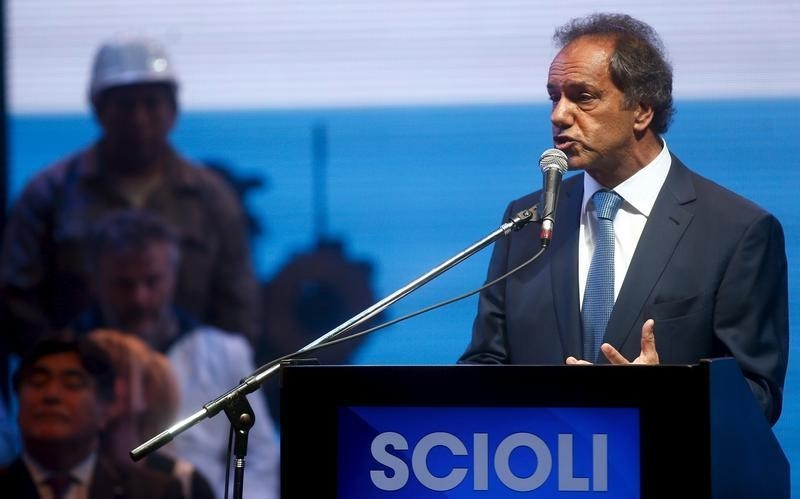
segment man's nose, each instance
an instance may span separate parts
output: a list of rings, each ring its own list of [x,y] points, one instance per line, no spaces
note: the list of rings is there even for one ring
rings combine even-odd
[[[573,107],[572,103],[567,99],[562,98],[555,102],[554,102],[551,114],[551,122],[556,129],[561,130],[567,129],[572,125],[574,120]]]
[[[150,296],[150,288],[144,283],[139,283],[131,288],[130,298],[133,303],[137,305],[142,305],[148,303]]]
[[[53,378],[47,382],[42,386],[42,400],[49,402],[55,402],[60,401],[62,396],[64,388],[61,382],[57,378]]]
[[[147,124],[150,118],[150,110],[145,100],[135,99],[129,103],[127,110],[126,108],[128,121],[132,124],[138,126],[142,126]]]

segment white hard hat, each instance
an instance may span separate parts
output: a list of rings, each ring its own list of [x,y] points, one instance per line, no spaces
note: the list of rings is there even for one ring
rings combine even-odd
[[[95,57],[93,66],[89,92],[90,99],[94,99],[101,92],[112,87],[143,83],[168,83],[177,87],[178,81],[172,64],[162,46],[153,40],[137,38],[138,39],[123,39],[104,43],[99,49]]]

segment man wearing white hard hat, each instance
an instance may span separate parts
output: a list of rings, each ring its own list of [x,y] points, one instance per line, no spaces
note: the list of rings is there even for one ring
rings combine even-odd
[[[85,270],[85,234],[93,223],[111,211],[134,209],[153,211],[178,230],[183,258],[175,298],[176,304],[207,324],[251,336],[258,330],[257,309],[257,284],[253,273],[241,205],[230,187],[212,171],[190,163],[170,145],[168,138],[178,115],[177,93],[179,84],[172,62],[159,43],[143,39],[125,39],[102,44],[95,57],[89,88],[89,100],[102,133],[94,144],[44,169],[26,187],[12,209],[7,225],[0,265],[0,294],[6,345],[11,351],[22,352],[46,331],[62,328],[90,303]]]

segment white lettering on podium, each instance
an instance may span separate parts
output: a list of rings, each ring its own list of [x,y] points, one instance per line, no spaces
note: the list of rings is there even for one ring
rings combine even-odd
[[[488,457],[489,453],[488,446],[488,434],[484,433],[477,433],[473,435],[473,463],[474,467],[473,486],[473,490],[477,491],[482,490],[482,491],[489,490],[488,483],[489,472],[488,471]]]
[[[520,432],[505,437],[495,449],[493,462],[495,475],[509,489],[520,492],[529,492],[542,486],[550,476],[553,465],[552,452],[544,441],[535,434]],[[558,458],[558,491],[588,491],[591,478],[592,491],[608,491],[608,443],[606,434],[592,434],[592,477],[578,477],[574,476],[574,450],[572,434],[558,434],[557,454]],[[452,467],[445,476],[433,475],[428,466],[428,456],[435,447],[444,447],[454,456],[468,456],[469,452],[466,446],[456,435],[444,432],[434,432],[420,438],[412,452],[411,467],[416,478],[422,486],[434,491],[447,491],[458,487],[464,480],[469,472],[468,468]],[[407,484],[410,477],[409,467],[403,460],[393,454],[389,450],[409,451],[409,444],[405,437],[395,432],[384,432],[375,437],[370,447],[373,459],[390,470],[370,470],[371,481],[378,489],[386,491],[398,491]],[[489,491],[489,434],[476,432],[473,436],[473,491]],[[510,463],[511,454],[518,448],[526,448],[532,451],[536,458],[536,466],[528,476],[517,476],[511,468]]]
[[[469,455],[465,446],[455,435],[443,432],[436,432],[424,436],[415,447],[412,456],[412,467],[415,475],[422,485],[431,490],[438,491],[446,491],[455,488],[463,481],[467,474],[467,468],[454,468],[446,475],[442,477],[435,477],[428,469],[427,460],[428,454],[434,447],[441,446],[445,447],[455,456],[462,456]]]
[[[402,460],[387,452],[387,447],[391,447],[396,450],[408,450],[408,444],[405,438],[397,432],[384,432],[375,437],[371,445],[371,453],[373,458],[393,471],[393,476],[389,477],[385,471],[370,470],[370,476],[372,481],[375,486],[382,490],[389,491],[395,491],[400,489],[406,485],[409,477],[409,471],[407,465]]]
[[[536,489],[544,483],[550,474],[552,467],[552,456],[545,442],[536,435],[529,433],[515,433],[505,438],[498,446],[494,458],[495,470],[501,482],[514,491],[523,492],[528,492]],[[517,477],[510,468],[510,457],[512,452],[519,447],[526,447],[532,450],[536,456],[537,466],[529,477]]]
[[[558,479],[558,489],[561,491],[589,491],[589,478],[583,477],[575,477],[573,469],[573,434],[558,434],[558,454],[559,458]]]
[[[607,434],[594,434],[593,437],[593,491],[608,491],[608,463]]]

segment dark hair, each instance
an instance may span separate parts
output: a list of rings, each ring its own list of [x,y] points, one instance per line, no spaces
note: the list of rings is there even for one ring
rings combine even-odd
[[[166,243],[171,247],[173,263],[177,266],[180,255],[179,240],[173,228],[159,216],[151,212],[140,210],[113,211],[102,218],[90,228],[87,238],[87,265],[88,269],[94,269],[102,256],[108,254],[117,254],[143,250],[153,243]]]
[[[105,351],[92,341],[84,337],[78,337],[70,333],[62,333],[46,337],[36,343],[23,357],[18,368],[14,373],[13,382],[15,390],[19,392],[21,384],[28,375],[33,367],[40,359],[53,355],[65,353],[75,353],[80,359],[81,364],[94,381],[98,396],[105,402],[111,402],[114,398],[114,386],[116,375],[111,360]]]
[[[633,106],[640,102],[653,106],[654,115],[650,128],[657,133],[666,133],[674,114],[672,94],[672,68],[666,58],[663,43],[654,29],[647,24],[624,14],[597,13],[581,18],[577,18],[556,29],[553,37],[560,49],[582,36],[594,36],[609,37],[615,39],[615,51],[610,60],[610,72],[613,83],[625,94],[625,105]]]

